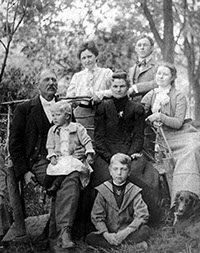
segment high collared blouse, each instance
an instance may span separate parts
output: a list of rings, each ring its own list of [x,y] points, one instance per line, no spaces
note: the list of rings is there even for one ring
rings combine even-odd
[[[101,100],[104,95],[104,91],[109,89],[111,85],[112,75],[113,73],[111,69],[107,68],[101,68],[96,66],[93,70],[92,73],[90,70],[86,69],[74,74],[70,83],[70,85],[67,91],[67,97],[82,96],[90,96],[97,95]]]
[[[187,104],[185,96],[179,91],[174,88],[176,87],[172,87],[168,93],[169,99],[168,103],[164,104],[161,104],[160,113],[161,111],[161,121],[164,125],[163,124],[163,129],[169,131],[175,129],[179,129],[183,126],[186,114],[187,108]],[[155,90],[152,90],[146,94],[143,98],[141,102],[141,103],[145,105],[145,111],[146,111],[153,106],[156,98],[156,94],[157,94]]]

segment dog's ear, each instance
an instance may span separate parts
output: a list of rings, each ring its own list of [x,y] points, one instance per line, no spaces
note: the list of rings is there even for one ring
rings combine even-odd
[[[192,192],[191,192],[189,196],[189,198],[191,202],[191,207],[195,207],[196,206],[198,201],[199,201],[199,197],[196,195],[198,194],[196,194]]]
[[[191,203],[191,207],[194,208],[196,207],[199,200],[198,194],[197,196],[196,194],[191,192],[189,196],[189,199]]]
[[[176,193],[175,200],[174,202],[177,202],[180,197],[181,193],[181,191],[180,191]]]

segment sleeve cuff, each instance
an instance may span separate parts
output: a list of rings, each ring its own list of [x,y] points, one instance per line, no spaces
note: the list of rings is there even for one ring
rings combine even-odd
[[[108,230],[104,222],[100,222],[96,224],[96,226],[97,230],[101,233],[108,232]]]
[[[87,149],[85,153],[86,156],[88,153],[92,153],[95,154],[95,151],[92,149]]]
[[[134,94],[134,93],[138,93],[138,90],[136,85],[132,85],[129,89],[128,91],[128,95],[130,95],[130,96]]]
[[[135,219],[131,224],[130,223],[128,227],[134,231],[138,230],[138,229],[142,224],[147,223],[142,219]]]
[[[51,159],[51,157],[55,156],[56,157],[57,156],[56,153],[50,153],[52,154],[48,154],[46,158],[49,160]]]
[[[105,90],[101,91],[95,92],[95,94],[101,101],[104,97],[108,97],[108,98],[112,96],[112,91],[110,90]]]
[[[131,87],[135,93],[138,93],[138,90],[137,85],[132,85],[132,87]]]

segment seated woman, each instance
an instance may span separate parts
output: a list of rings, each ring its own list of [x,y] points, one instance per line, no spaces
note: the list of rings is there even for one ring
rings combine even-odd
[[[159,208],[160,195],[159,186],[159,174],[141,153],[143,148],[145,117],[143,106],[139,103],[133,101],[128,98],[127,93],[130,86],[127,73],[123,70],[117,70],[113,75],[111,89],[113,96],[110,98],[105,99],[97,106],[95,116],[95,128],[94,135],[96,154],[94,161],[94,172],[92,180],[92,185],[97,186],[110,178],[108,169],[108,165],[112,156],[117,153],[123,153],[128,155],[134,159],[132,162],[130,180],[135,184],[143,189],[143,197],[149,207],[150,215],[157,219]]]
[[[94,124],[94,111],[93,104],[100,101],[106,94],[106,90],[109,89],[111,84],[112,70],[108,68],[97,67],[97,61],[99,53],[98,49],[93,41],[87,41],[82,44],[79,49],[78,53],[78,57],[83,65],[84,69],[73,76],[67,91],[67,97],[72,97],[81,96],[90,97],[92,98],[90,102],[85,101],[81,102],[74,112],[76,121],[89,128],[88,134],[93,138],[93,132],[90,131]]]
[[[171,204],[172,206],[176,193],[181,190],[188,190],[195,193],[200,197],[200,133],[193,127],[184,121],[186,115],[187,105],[185,96],[175,88],[175,80],[177,72],[176,68],[172,64],[163,62],[159,65],[155,77],[158,88],[152,90],[143,97],[142,102],[145,106],[146,113],[151,108],[152,114],[146,118],[155,125],[161,124],[168,143],[172,151],[175,164],[175,167],[173,173],[173,177],[171,193]]]

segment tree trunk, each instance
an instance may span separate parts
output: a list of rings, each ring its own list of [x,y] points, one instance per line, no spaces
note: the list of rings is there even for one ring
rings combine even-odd
[[[199,80],[198,80],[194,82],[192,86],[193,86],[193,94],[195,103],[194,108],[194,114],[195,120],[200,121],[200,87]]]
[[[163,9],[164,27],[164,38],[163,36],[164,47],[162,51],[163,57],[164,60],[173,63],[174,61],[174,44],[173,25],[173,13],[172,4],[172,0],[164,0],[163,3]]]
[[[143,9],[144,15],[148,21],[151,30],[154,35],[156,41],[158,45],[161,50],[163,58],[163,60],[168,61],[172,63],[174,62],[174,46],[175,44],[173,32],[173,15],[172,0],[164,0],[163,3],[163,14],[164,26],[163,37],[162,39],[158,31],[155,23],[153,17],[152,13],[151,13],[147,3],[147,0],[143,0],[141,5]]]

